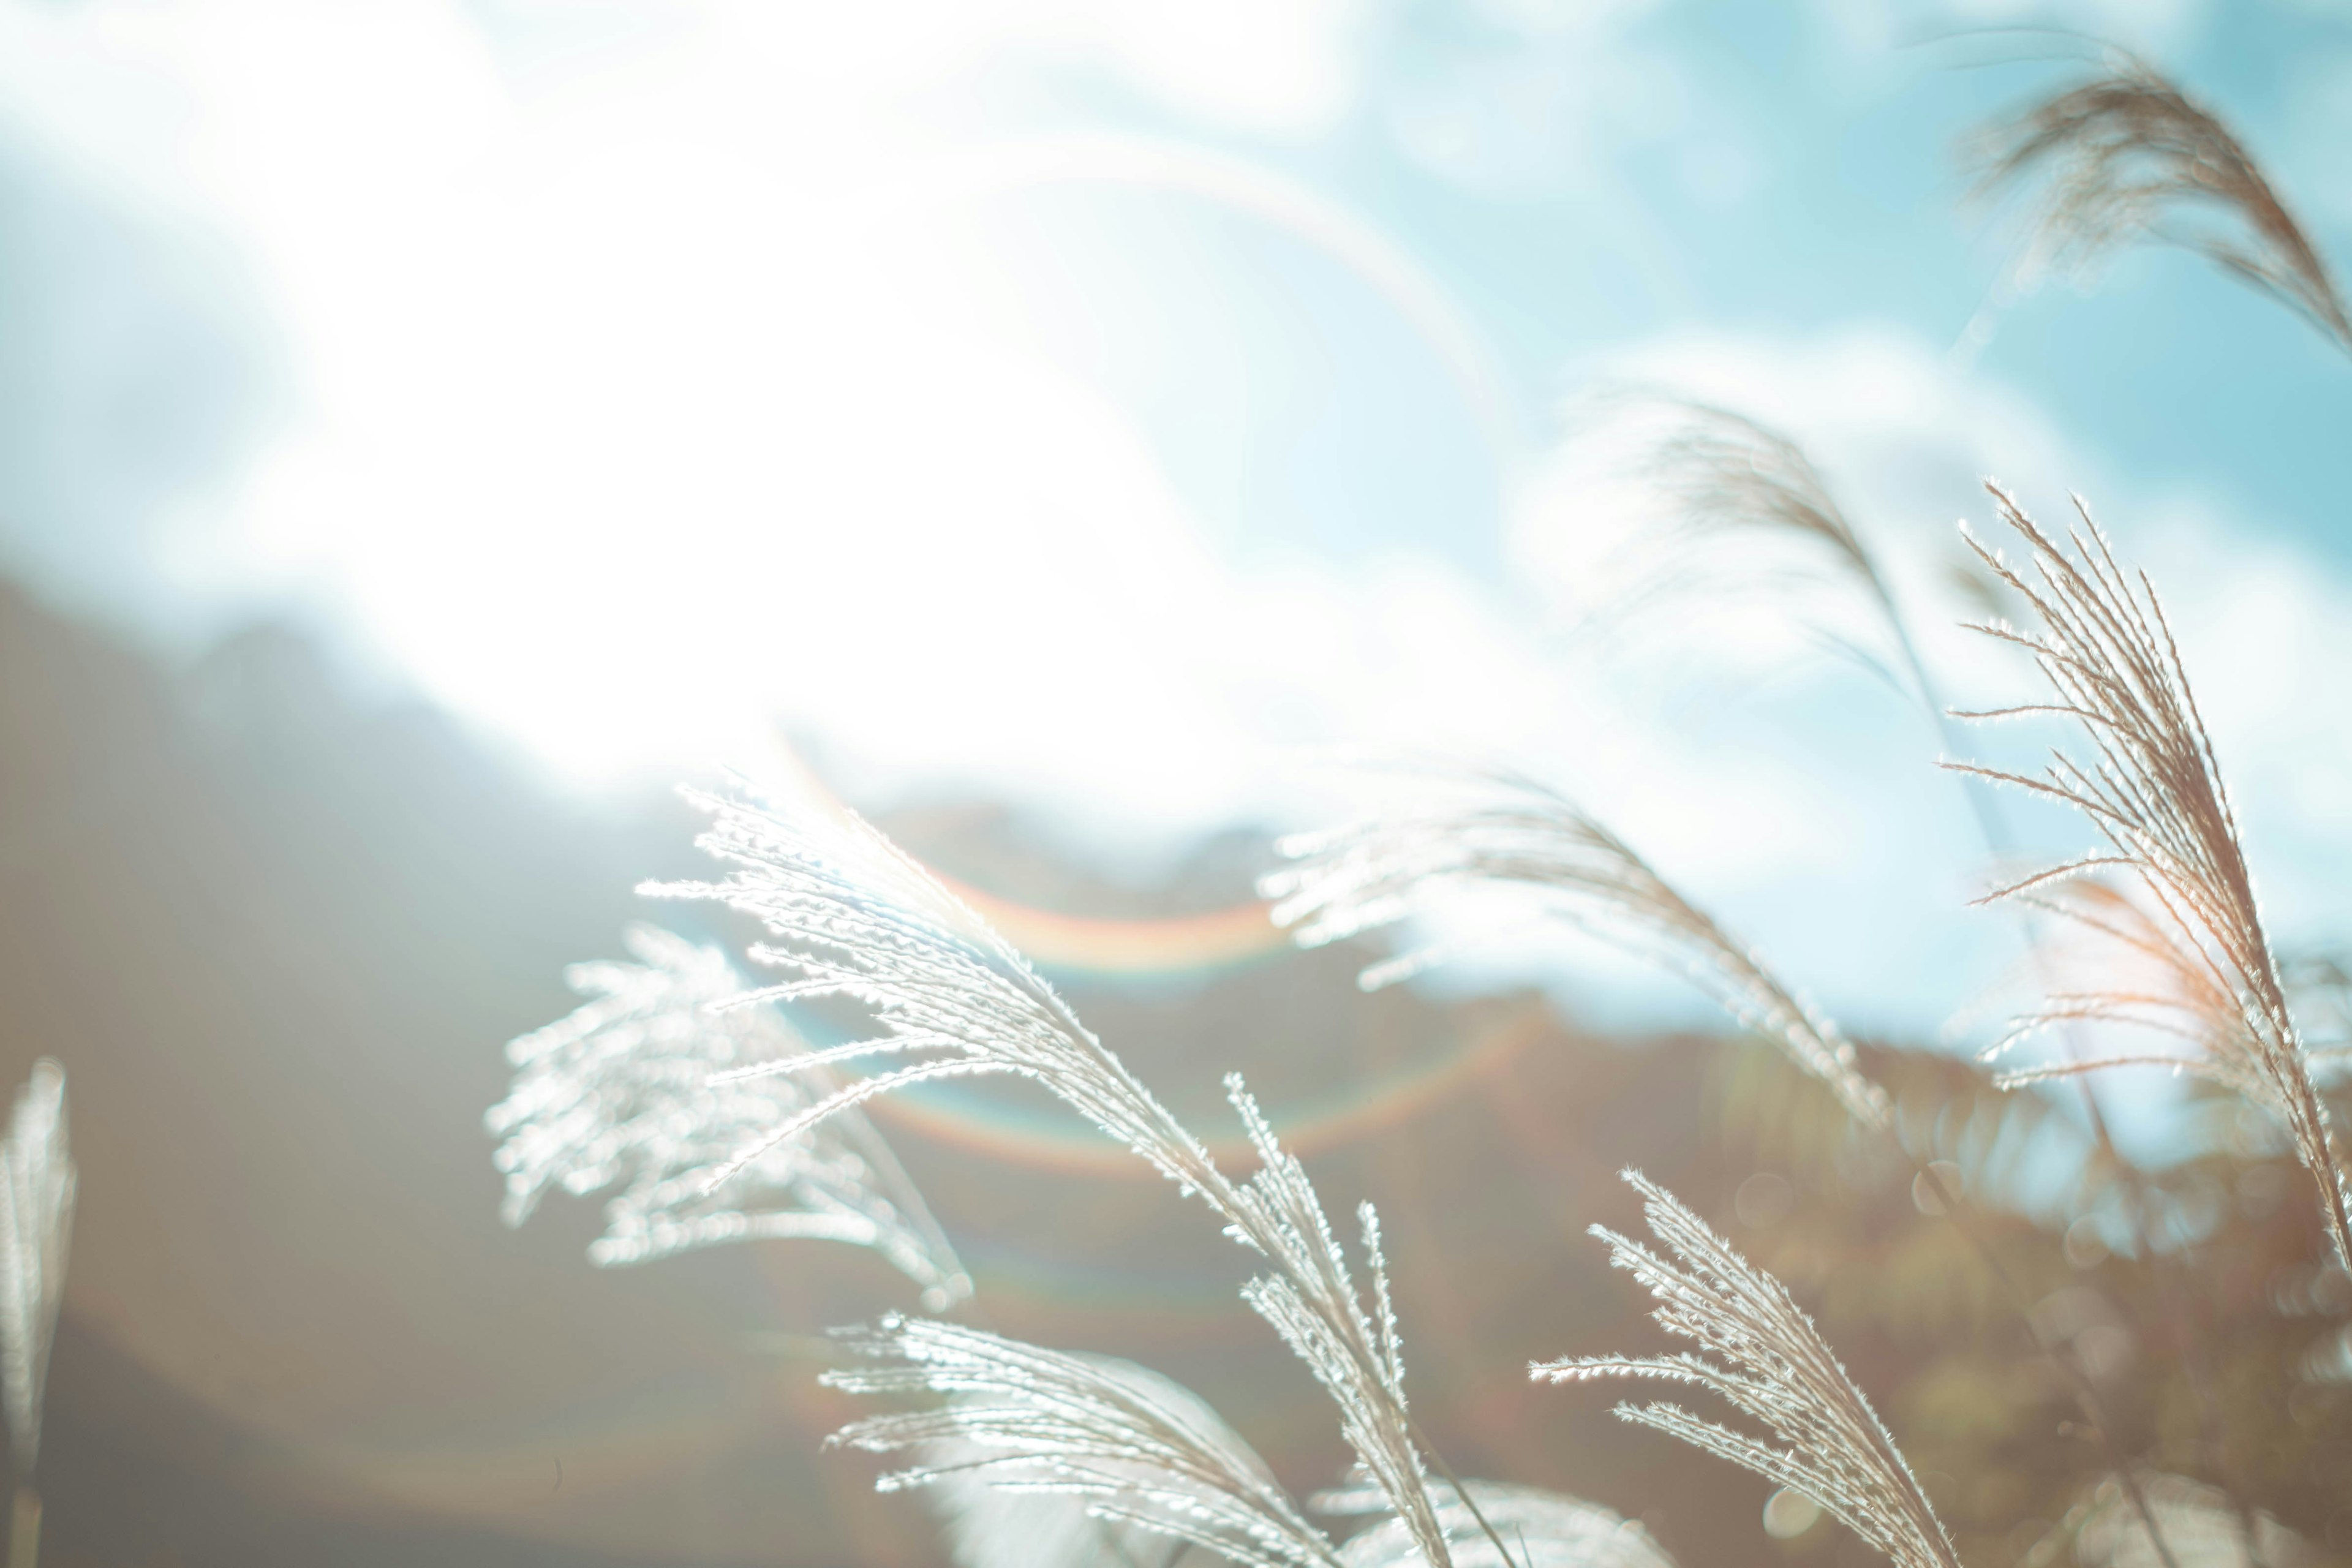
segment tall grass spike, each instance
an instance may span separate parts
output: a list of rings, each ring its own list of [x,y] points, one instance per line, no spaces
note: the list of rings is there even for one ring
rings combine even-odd
[[[1717,1359],[1685,1352],[1667,1356],[1579,1358],[1533,1365],[1531,1375],[1555,1383],[1639,1378],[1691,1384],[1714,1392],[1765,1430],[1763,1437],[1704,1418],[1674,1403],[1620,1404],[1620,1417],[1657,1429],[1811,1499],[1898,1568],[1960,1568],[1959,1560],[1927,1494],[1868,1402],[1781,1282],[1747,1261],[1681,1202],[1635,1171],[1623,1177],[1642,1196],[1649,1227],[1673,1256],[1671,1263],[1623,1236],[1595,1226],[1592,1233],[1610,1245],[1612,1265],[1631,1273],[1658,1303],[1652,1316],[1671,1333],[1695,1341]]]
[[[553,1187],[580,1196],[624,1183],[607,1206],[607,1230],[589,1249],[600,1267],[639,1263],[698,1247],[759,1239],[817,1237],[872,1248],[921,1288],[926,1307],[938,1310],[971,1294],[971,1279],[885,1142],[860,1114],[843,1114],[809,1137],[739,1157],[772,1126],[802,1111],[828,1082],[821,1067],[795,1078],[766,1069],[805,1061],[808,1049],[772,1007],[729,1005],[745,987],[722,952],[642,924],[625,936],[635,962],[575,964],[568,979],[586,1002],[568,1017],[512,1041],[508,1053],[516,1072],[508,1097],[486,1112],[488,1129],[503,1139],[495,1161],[508,1179],[502,1216],[519,1226]]]
[[[2074,808],[2092,825],[2104,847],[2000,887],[1981,900],[2031,899],[2141,956],[2165,982],[2054,994],[1994,1047],[2000,1051],[2040,1026],[2082,1017],[2152,1027],[2188,1040],[2189,1054],[2072,1061],[2009,1075],[2011,1084],[2151,1059],[2219,1080],[2278,1117],[2319,1189],[2321,1216],[2339,1263],[2352,1268],[2352,1201],[2325,1100],[2317,1090],[2260,908],[2224,780],[2169,626],[2146,574],[2126,571],[2078,499],[2082,525],[2061,546],[1996,485],[1990,488],[2001,518],[2026,543],[2031,567],[2021,570],[1971,535],[1971,546],[2034,613],[2037,630],[1990,623],[1978,629],[2030,652],[2050,689],[2050,700],[1961,716],[1984,720],[2054,715],[2078,723],[2092,747],[2087,764],[2059,750],[2039,775],[1951,764]],[[2102,874],[2129,879],[2147,902],[2139,909],[2096,885]]]

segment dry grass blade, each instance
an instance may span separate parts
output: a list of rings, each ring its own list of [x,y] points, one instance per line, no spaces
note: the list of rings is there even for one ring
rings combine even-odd
[[[38,1455],[46,1373],[65,1279],[78,1176],[68,1146],[64,1070],[54,1058],[38,1059],[17,1096],[5,1140],[0,1142],[0,1373],[5,1373],[5,1395],[12,1458],[20,1476],[30,1476]]]
[[[690,1248],[746,1240],[796,1237],[837,1240],[875,1249],[922,1289],[925,1307],[937,1310],[970,1296],[971,1281],[886,1143],[860,1114],[845,1112],[809,1136],[739,1161],[742,1149],[833,1087],[820,1067],[789,1077],[764,1070],[805,1060],[807,1048],[770,1006],[725,1006],[745,988],[723,953],[649,926],[634,927],[625,939],[635,962],[575,964],[568,979],[586,1001],[572,1016],[512,1041],[507,1051],[516,1072],[508,1097],[486,1113],[486,1126],[504,1140],[495,1157],[509,1184],[502,1212],[509,1225],[520,1225],[552,1187],[581,1195],[625,1183],[607,1206],[607,1232],[589,1250],[599,1266],[635,1264]]]
[[[1986,128],[1980,136],[1979,190],[1990,195],[2042,180],[2030,247],[2019,270],[2026,275],[2053,266],[2086,272],[2126,246],[2149,239],[2198,252],[2297,311],[2342,348],[2352,351],[2352,322],[2325,260],[2262,171],[2231,131],[2146,62],[2117,49],[2103,74],[2047,96]]]
[[[1252,1180],[1238,1184],[1087,1029],[1020,954],[919,866],[860,821],[835,828],[718,796],[695,796],[716,818],[700,845],[736,868],[725,882],[652,887],[658,895],[716,899],[761,921],[774,941],[751,955],[792,978],[745,998],[849,997],[870,1008],[883,1032],[869,1039],[778,1067],[782,1071],[864,1057],[916,1055],[919,1058],[848,1085],[780,1120],[735,1157],[740,1166],[866,1100],[903,1085],[939,1077],[1011,1074],[1033,1079],[1211,1207],[1234,1237],[1274,1266],[1244,1293],[1321,1382],[1338,1407],[1343,1432],[1412,1528],[1431,1568],[1452,1565],[1402,1392],[1402,1367],[1374,1228],[1366,1217],[1375,1307],[1368,1313],[1305,1172],[1281,1149],[1237,1079],[1228,1085],[1264,1164]]]
[[[1283,841],[1278,848],[1297,863],[1261,879],[1260,891],[1277,901],[1272,916],[1307,946],[1322,945],[1403,920],[1440,889],[1467,883],[1507,882],[1540,889],[1562,916],[1601,939],[1683,973],[1745,1026],[1780,1047],[1799,1066],[1831,1087],[1853,1116],[1874,1128],[1887,1125],[1892,1111],[1885,1092],[1861,1074],[1853,1048],[1832,1023],[1777,978],[1764,963],[1656,873],[1631,847],[1565,797],[1531,782],[1501,773],[1452,774],[1454,800]],[[1444,949],[1423,949],[1366,969],[1360,981],[1369,989],[1402,979],[1446,956]]]
[[[1674,1568],[1673,1560],[1641,1523],[1573,1497],[1529,1487],[1470,1479],[1463,1487],[1498,1532],[1517,1548],[1520,1568]],[[1387,1519],[1359,1531],[1339,1551],[1344,1568],[1406,1568],[1415,1561],[1409,1534],[1395,1519]],[[1383,1499],[1375,1489],[1360,1487],[1311,1499],[1318,1511],[1333,1514],[1384,1512]],[[1481,1540],[1456,1549],[1458,1568],[1506,1568],[1490,1544]],[[1441,1506],[1441,1519],[1450,1530],[1466,1535],[1474,1529],[1461,1502],[1449,1500]]]
[[[1963,717],[2063,716],[2081,724],[2093,747],[2088,766],[2060,751],[2038,777],[1973,767],[1968,770],[2079,810],[2105,847],[1988,894],[1988,900],[2031,897],[2137,954],[2164,980],[2053,997],[2010,1041],[2042,1023],[2082,1017],[2157,1027],[2194,1042],[2196,1055],[2155,1058],[2222,1081],[2278,1116],[2321,1191],[2321,1213],[2339,1261],[2352,1268],[2352,1198],[2263,920],[2222,776],[2163,611],[2144,574],[2126,573],[2086,513],[2063,549],[1996,486],[1990,489],[2002,518],[2028,544],[2032,580],[1971,537],[1970,542],[2042,623],[2034,632],[1993,624],[1979,629],[2028,649],[2052,689],[2052,700]],[[2099,891],[2087,879],[2106,871],[2135,879],[2148,909]],[[2104,1064],[2065,1064],[2026,1076],[2060,1076]]]
[[[1120,1532],[1143,1531],[1202,1547],[1246,1568],[1335,1568],[1339,1560],[1328,1541],[1303,1515],[1254,1450],[1190,1392],[1130,1363],[1047,1351],[958,1325],[891,1317],[873,1330],[847,1331],[840,1336],[867,1363],[827,1373],[825,1384],[858,1395],[948,1395],[931,1407],[868,1417],[841,1430],[831,1442],[875,1453],[915,1452],[917,1464],[881,1478],[880,1488],[945,1487],[967,1492],[975,1481],[994,1490],[1072,1500],[1092,1519]],[[973,1542],[971,1554],[992,1561],[1008,1546],[1025,1552],[1023,1562],[1044,1563],[1046,1542],[1034,1536],[1024,1542]],[[1006,1518],[1070,1535],[1068,1517],[1014,1514]]]
[[[1556,1383],[1622,1378],[1658,1380],[1696,1385],[1715,1392],[1766,1430],[1769,1439],[1705,1419],[1673,1403],[1619,1405],[1620,1416],[1667,1433],[1813,1500],[1898,1568],[1960,1568],[1954,1549],[1922,1488],[1873,1409],[1783,1285],[1745,1260],[1677,1199],[1631,1170],[1624,1177],[1643,1197],[1645,1217],[1675,1261],[1663,1259],[1637,1243],[1596,1226],[1593,1232],[1610,1245],[1613,1265],[1630,1271],[1658,1302],[1653,1317],[1671,1332],[1694,1341],[1718,1360],[1697,1355],[1584,1358],[1533,1365],[1531,1375]]]

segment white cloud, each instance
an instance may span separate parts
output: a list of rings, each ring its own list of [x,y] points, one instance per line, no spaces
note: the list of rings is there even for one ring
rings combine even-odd
[[[1488,0],[1473,7],[1494,33],[1474,42],[1450,41],[1427,62],[1405,62],[1384,89],[1384,108],[1396,141],[1408,156],[1437,174],[1483,193],[1525,196],[1590,189],[1602,154],[1676,132],[1692,114],[1690,86],[1671,57],[1636,43],[1633,30],[1656,6],[1648,0]]]

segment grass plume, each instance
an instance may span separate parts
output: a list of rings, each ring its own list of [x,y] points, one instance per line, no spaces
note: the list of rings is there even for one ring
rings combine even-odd
[[[1621,1417],[1666,1433],[1811,1499],[1898,1568],[1960,1568],[1959,1560],[1927,1497],[1885,1427],[1781,1282],[1747,1261],[1681,1202],[1635,1171],[1623,1177],[1643,1196],[1645,1218],[1673,1261],[1599,1226],[1592,1232],[1610,1246],[1613,1265],[1629,1272],[1659,1303],[1652,1316],[1670,1332],[1694,1341],[1717,1359],[1685,1352],[1668,1356],[1579,1358],[1535,1364],[1530,1375],[1555,1383],[1612,1379],[1656,1380],[1695,1385],[1717,1394],[1769,1434],[1765,1438],[1706,1419],[1670,1402],[1618,1405]]]
[[[2039,1026],[2083,1017],[2160,1028],[2192,1042],[2194,1053],[2154,1059],[2220,1080],[2279,1117],[2319,1190],[2321,1215],[2339,1263],[2352,1268],[2352,1205],[2325,1101],[2317,1091],[2263,921],[2221,772],[2168,622],[2146,574],[2127,572],[2078,500],[2082,523],[2061,546],[1998,487],[1989,487],[2001,519],[2026,544],[2030,565],[2021,570],[1971,535],[1970,545],[2032,610],[2040,626],[2026,631],[1994,622],[1979,629],[2028,651],[2051,689],[2049,700],[1962,715],[1980,720],[2053,714],[2077,722],[2092,747],[2087,764],[2059,749],[2038,776],[1953,763],[2073,808],[2088,821],[2105,846],[1998,889],[1981,901],[2030,898],[2147,959],[2169,984],[2055,994],[2003,1041],[2004,1047]],[[2147,910],[2083,886],[2101,873],[2136,881]],[[2011,1076],[2011,1081],[2076,1073],[2142,1058],[2070,1062]]]
[[[882,1032],[866,1040],[759,1068],[781,1074],[877,1056],[915,1058],[845,1086],[781,1119],[736,1157],[740,1167],[870,1098],[905,1085],[943,1077],[1011,1075],[1034,1080],[1212,1209],[1232,1237],[1271,1266],[1243,1291],[1333,1398],[1344,1435],[1433,1568],[1453,1567],[1404,1393],[1402,1352],[1373,1215],[1360,1211],[1372,1297],[1370,1309],[1303,1169],[1281,1146],[1236,1076],[1226,1085],[1262,1164],[1247,1182],[1237,1182],[1087,1027],[1016,950],[882,835],[853,817],[836,826],[769,812],[740,799],[695,795],[715,821],[698,843],[734,869],[723,882],[653,885],[657,895],[716,900],[761,921],[773,940],[752,950],[753,959],[791,977],[743,999],[851,998],[869,1007]]]
[[[1665,387],[1635,383],[1602,384],[1570,405],[1563,458],[1578,476],[1579,529],[1591,529],[1591,514],[1621,518],[1630,531],[1577,572],[1595,620],[1610,627],[1678,603],[1714,619],[1726,608],[1761,595],[1798,611],[1797,622],[1810,636],[1901,689],[1916,666],[1889,580],[1823,474],[1798,441],[1744,413]],[[1864,612],[1856,617],[1846,590],[1858,591]]]
[[[607,1205],[607,1230],[589,1249],[600,1267],[639,1263],[692,1248],[747,1240],[814,1237],[872,1248],[920,1287],[927,1308],[939,1310],[970,1295],[972,1282],[887,1146],[862,1115],[841,1114],[808,1138],[766,1145],[750,1161],[739,1156],[779,1121],[792,1118],[829,1085],[822,1067],[787,1077],[765,1069],[806,1059],[806,1047],[768,1005],[723,1005],[745,988],[723,952],[644,924],[625,934],[634,962],[574,964],[567,978],[584,1001],[571,1016],[516,1039],[507,1049],[515,1074],[507,1098],[485,1113],[488,1129],[503,1139],[495,1162],[508,1180],[502,1216],[520,1226],[554,1187],[580,1195],[624,1184]]]
[[[2347,352],[2352,352],[2352,318],[2322,255],[2252,155],[2226,125],[2150,65],[2126,51],[2110,48],[2103,71],[2029,103],[1983,128],[1977,138],[1978,192],[1988,196],[2036,185],[2031,237],[2018,270],[2024,279],[2051,268],[2087,273],[2129,245],[2153,241],[2195,252],[2292,309]]]
[[[1853,1047],[1832,1022],[1773,973],[1760,957],[1668,883],[1629,845],[1570,800],[1540,784],[1507,773],[1460,771],[1444,779],[1454,798],[1326,831],[1286,837],[1277,847],[1295,863],[1261,879],[1260,891],[1277,901],[1272,917],[1311,948],[1401,921],[1444,887],[1479,882],[1517,884],[1539,889],[1561,917],[1614,945],[1679,971],[1748,1027],[1777,1045],[1800,1067],[1830,1086],[1854,1117],[1874,1127],[1887,1126],[1892,1110],[1885,1091],[1862,1074]],[[1448,949],[1429,947],[1370,966],[1360,978],[1367,990],[1399,981],[1449,955]]]
[[[823,1375],[827,1385],[864,1396],[947,1396],[929,1407],[866,1417],[834,1435],[832,1444],[876,1453],[915,1452],[917,1464],[882,1477],[881,1489],[970,1488],[1070,1500],[1100,1525],[1148,1532],[1207,1549],[1244,1568],[1339,1568],[1340,1557],[1244,1441],[1188,1391],[1129,1363],[1046,1351],[961,1325],[892,1316],[875,1328],[839,1333],[860,1363]],[[1024,1541],[971,1541],[968,1554],[984,1560],[1046,1561],[1037,1534]],[[1067,1521],[1033,1512],[1003,1515],[1016,1527],[1068,1534]]]

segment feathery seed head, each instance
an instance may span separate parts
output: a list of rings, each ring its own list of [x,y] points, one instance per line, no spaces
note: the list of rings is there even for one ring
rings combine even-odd
[[[1227,1087],[1262,1163],[1256,1175],[1238,1184],[1220,1171],[1205,1149],[1082,1024],[1018,952],[879,834],[855,818],[836,830],[722,797],[695,796],[716,818],[701,845],[736,868],[725,882],[655,887],[656,894],[718,900],[762,921],[772,940],[751,955],[791,977],[749,998],[845,996],[866,1004],[882,1031],[869,1039],[821,1054],[823,1061],[920,1052],[923,1058],[852,1083],[779,1120],[733,1158],[742,1166],[860,1102],[905,1084],[953,1074],[1014,1074],[1034,1079],[1214,1211],[1233,1237],[1273,1265],[1244,1294],[1316,1375],[1339,1407],[1343,1432],[1414,1531],[1432,1568],[1452,1568],[1404,1405],[1401,1352],[1374,1239],[1376,1323],[1367,1312],[1312,1186],[1236,1078]],[[814,1057],[778,1064],[786,1072],[822,1062]]]
[[[1628,1270],[1658,1303],[1652,1316],[1670,1332],[1694,1341],[1710,1355],[1581,1358],[1530,1366],[1531,1376],[1554,1383],[1631,1378],[1689,1384],[1710,1390],[1764,1429],[1765,1437],[1705,1419],[1673,1403],[1619,1405],[1621,1417],[1666,1433],[1804,1495],[1832,1513],[1897,1568],[1960,1568],[1948,1534],[1893,1439],[1811,1321],[1779,1280],[1750,1264],[1677,1199],[1634,1171],[1623,1176],[1643,1195],[1647,1223],[1672,1260],[1601,1226],[1592,1232],[1610,1245],[1613,1266]]]
[[[1626,384],[1604,387],[1579,409],[1571,441],[1590,443],[1622,477],[1649,487],[1660,521],[1685,542],[1700,548],[1727,530],[1753,529],[1812,541],[1825,550],[1840,570],[1851,574],[1875,595],[1884,595],[1875,563],[1803,447],[1787,436],[1736,411],[1659,387]]]
[[[1196,1186],[1216,1179],[1209,1156],[1082,1024],[1023,956],[914,861],[860,819],[834,824],[763,809],[749,800],[686,792],[714,821],[697,843],[735,869],[723,881],[648,885],[654,896],[714,900],[760,921],[772,938],[750,956],[788,978],[744,997],[791,1001],[838,996],[865,1004],[880,1027],[875,1037],[824,1053],[827,1062],[893,1056],[918,1058],[818,1096],[738,1152],[746,1163],[856,1104],[912,1082],[953,1076],[1013,1075],[1034,1079],[1177,1183]],[[788,1073],[818,1062],[780,1063]]]
[[[625,937],[635,962],[576,964],[568,977],[586,1002],[570,1016],[514,1040],[508,1050],[516,1073],[507,1098],[486,1112],[486,1126],[503,1139],[495,1161],[509,1181],[503,1216],[519,1226],[553,1186],[579,1195],[625,1183],[607,1206],[607,1233],[590,1247],[590,1258],[603,1267],[642,1262],[687,1249],[740,1240],[812,1237],[872,1247],[922,1288],[926,1305],[940,1309],[971,1294],[971,1280],[887,1145],[863,1116],[850,1110],[793,1142],[763,1144],[767,1130],[799,1114],[831,1084],[783,1019],[766,1005],[733,1005],[745,988],[723,953],[650,926],[635,926]]]
[[[2125,247],[2144,241],[2170,244],[2201,255],[2305,317],[2341,348],[2352,350],[2352,319],[2323,258],[2252,158],[2226,126],[2146,62],[2123,50],[2111,50],[2105,70],[2027,105],[1979,132],[1979,195],[2018,189],[2046,176],[2034,207],[2030,241],[2017,268],[2022,280],[2052,268],[2088,274]]]
[[[1621,647],[1642,624],[1672,625],[1677,637],[1738,621],[1752,609],[1769,616],[1743,630],[1773,637],[1790,625],[1901,687],[1904,636],[1890,584],[1820,469],[1796,440],[1756,419],[1663,386],[1608,383],[1570,404],[1555,479],[1570,525],[1535,542],[1553,556],[1548,574],[1585,626]],[[1703,600],[1705,615],[1667,617],[1666,610]]]
[[[2005,491],[1989,484],[2001,518],[2027,542],[2032,577],[1970,537],[1981,558],[2033,612],[2036,628],[1979,627],[2029,652],[2051,690],[2049,700],[1960,716],[1983,720],[2051,714],[2077,723],[2091,745],[2087,763],[2060,750],[2038,776],[1964,764],[1947,764],[2059,802],[2083,815],[2104,847],[1997,889],[1982,901],[2019,898],[2063,916],[2127,955],[2142,975],[2052,996],[2009,1034],[1998,1050],[2045,1025],[2081,1017],[2154,1028],[2189,1040],[2191,1054],[2065,1063],[2007,1076],[2011,1084],[2108,1066],[2153,1061],[2217,1079],[2278,1116],[2321,1192],[2321,1212],[2339,1263],[2352,1268],[2352,1196],[2260,910],[2225,783],[2168,621],[2145,574],[2126,571],[2078,499],[2082,525],[2061,543],[2041,530]],[[2097,882],[2102,874],[2129,879],[2136,897]]]
[[[1739,1022],[1775,1044],[1804,1070],[1829,1085],[1857,1121],[1884,1127],[1893,1113],[1885,1092],[1861,1073],[1853,1048],[1834,1025],[1655,871],[1637,852],[1590,815],[1551,789],[1507,773],[1464,771],[1446,778],[1452,798],[1284,843],[1297,862],[1261,879],[1260,892],[1277,900],[1272,915],[1305,946],[1318,946],[1401,921],[1445,887],[1482,883],[1513,884],[1538,889],[1556,914],[1606,942],[1683,973]],[[1445,950],[1423,949],[1372,965],[1361,976],[1367,988],[1395,982],[1448,956]]]
[[[928,1407],[867,1417],[835,1434],[832,1443],[876,1453],[913,1453],[916,1464],[881,1478],[882,1489],[945,1487],[969,1555],[984,1563],[1008,1560],[1008,1552],[1038,1552],[1041,1542],[994,1540],[982,1518],[1009,1519],[1015,1527],[1043,1522],[1055,1537],[1087,1543],[1071,1515],[1080,1514],[1118,1531],[1140,1531],[1203,1547],[1247,1568],[1335,1568],[1339,1558],[1245,1442],[1187,1390],[1129,1363],[1047,1351],[959,1325],[891,1316],[873,1329],[840,1332],[864,1363],[824,1374],[827,1385],[858,1394],[947,1396]],[[980,1488],[1068,1500],[1066,1513],[1028,1510],[979,1516]]]

